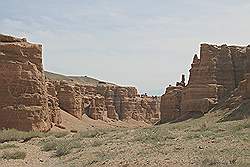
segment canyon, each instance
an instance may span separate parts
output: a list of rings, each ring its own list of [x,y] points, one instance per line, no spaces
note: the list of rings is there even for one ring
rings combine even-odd
[[[14,128],[19,130],[28,131],[32,130],[46,132],[55,126],[63,128],[63,123],[62,112],[66,112],[80,120],[87,117],[93,120],[100,120],[104,122],[110,122],[132,120],[143,122],[153,125],[159,123],[163,123],[187,118],[193,115],[202,115],[214,109],[221,108],[232,110],[238,107],[249,100],[250,88],[250,46],[243,47],[237,46],[218,45],[201,44],[200,53],[200,58],[195,54],[191,66],[189,79],[187,85],[185,82],[185,76],[182,74],[181,81],[176,83],[176,85],[167,87],[165,94],[160,97],[154,96],[140,95],[135,87],[126,87],[102,81],[85,76],[67,76],[44,71],[43,67],[42,50],[42,45],[29,43],[25,38],[18,38],[5,35],[0,35],[0,127],[3,129]]]
[[[61,166],[94,166],[98,167],[103,166],[107,167],[114,166],[148,166],[152,167],[169,166],[249,166],[249,145],[250,123],[249,118],[250,112],[250,46],[243,47],[235,46],[201,44],[200,56],[195,55],[191,65],[190,74],[187,84],[185,76],[181,74],[181,81],[174,86],[169,85],[161,97],[139,94],[137,88],[130,86],[123,86],[99,80],[86,76],[68,76],[44,71],[43,62],[42,45],[30,43],[24,38],[18,38],[0,34],[0,165],[5,166],[44,166],[48,167]]]
[[[54,77],[59,75],[47,72],[44,72],[42,60],[42,45],[29,43],[26,39],[22,39],[4,35],[0,35],[0,113],[0,127],[3,129],[14,128],[20,130],[28,131],[32,130],[39,131],[49,131],[54,125],[59,127],[63,120],[60,112],[66,112],[81,120],[83,115],[87,115],[90,119],[106,121],[104,122],[132,119],[138,121],[143,121],[150,124],[156,123],[160,118],[160,98],[156,97],[151,97],[144,95],[139,95],[136,87],[124,87],[113,84],[100,81],[86,77],[71,77],[63,76],[63,79]]]

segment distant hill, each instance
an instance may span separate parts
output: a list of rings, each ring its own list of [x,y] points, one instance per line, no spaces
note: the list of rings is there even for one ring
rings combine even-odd
[[[103,81],[98,80],[87,76],[68,76],[60,74],[53,73],[51,72],[45,71],[45,74],[46,78],[50,79],[51,80],[60,80],[58,81],[65,80],[71,82],[76,82],[81,84],[96,85],[101,85],[99,84],[106,85],[115,85],[115,84]]]

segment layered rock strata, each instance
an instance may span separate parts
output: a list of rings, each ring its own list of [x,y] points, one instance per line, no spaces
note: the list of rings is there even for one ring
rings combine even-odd
[[[52,81],[56,86],[57,93],[57,97],[59,100],[59,107],[80,119],[84,113],[91,118],[97,120],[101,120],[105,121],[112,120],[121,120],[134,119],[140,121],[144,121],[148,123],[153,123],[159,121],[160,117],[160,102],[159,98],[155,97],[141,97],[138,93],[136,88],[132,87],[122,87],[114,85],[98,84],[100,85],[88,85],[77,83],[72,83],[65,81],[59,81],[56,80]]]
[[[48,95],[47,100],[48,98],[48,104],[50,112],[51,117],[51,121],[56,124],[58,125],[62,123],[61,110],[59,106],[59,101],[57,97],[57,92],[55,88],[54,84],[49,81],[47,81],[46,84]]]
[[[160,106],[161,112],[161,118],[165,120],[163,121],[170,121],[175,119],[179,117],[180,117],[181,113],[181,105],[182,95],[183,87],[181,86],[169,86],[171,87],[167,87],[166,90],[165,94],[161,97],[161,102]]]
[[[203,44],[202,43],[200,51],[200,60],[197,55],[194,56],[190,71],[190,75],[189,80],[187,85],[177,84],[183,88],[175,88],[179,91],[178,100],[175,94],[173,99],[173,95],[168,91],[162,96],[161,106],[162,122],[167,121],[175,118],[186,113],[195,112],[205,113],[217,104],[222,101],[228,98],[231,94],[239,85],[244,78],[244,75],[250,71],[250,46],[244,47],[222,45],[222,46]],[[171,107],[174,102],[178,104],[176,108]]]
[[[222,108],[226,108],[233,109],[237,107],[246,100],[250,100],[250,73],[246,73],[248,74],[245,74],[244,78],[240,83],[238,87],[236,88],[232,94],[225,102],[222,106]]]
[[[27,42],[26,39],[21,39],[3,35],[0,35],[0,104],[0,128],[13,128],[26,131],[30,130],[47,131],[51,128],[51,116],[48,104],[45,80],[43,71],[42,58],[42,46],[38,44],[32,44]]]
[[[67,83],[67,82],[62,81],[58,84],[60,85],[56,85],[57,93],[57,97],[59,100],[59,107],[72,115],[80,119],[82,118],[82,115],[84,111],[82,99],[81,90],[79,86],[80,85],[73,85],[73,86]]]
[[[62,123],[62,120],[60,111],[63,110],[82,120],[83,113],[87,115],[91,118],[96,120],[99,119],[104,121],[133,119],[150,123],[157,122],[160,118],[160,105],[159,98],[155,97],[141,96],[138,93],[136,88],[132,87],[123,87],[108,83],[87,77],[71,77],[66,81],[58,79],[45,78],[42,62],[42,46],[37,44],[31,44],[26,40],[4,35],[0,35],[0,120],[0,128],[13,128],[27,131],[31,130],[44,131],[48,131],[53,125]],[[48,73],[50,77],[54,73]],[[89,82],[95,84],[86,84]]]

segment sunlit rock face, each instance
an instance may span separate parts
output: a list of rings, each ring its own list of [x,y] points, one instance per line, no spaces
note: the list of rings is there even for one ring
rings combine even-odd
[[[250,47],[229,46],[225,45],[220,46],[214,45],[205,44],[201,44],[200,54],[200,58],[196,55],[194,56],[193,61],[191,65],[189,81],[184,87],[182,83],[182,90],[178,89],[178,100],[172,100],[176,98],[176,93],[166,92],[162,97],[162,106],[161,108],[162,120],[168,120],[175,119],[178,115],[182,115],[186,113],[193,112],[205,113],[215,106],[215,105],[229,97],[232,93],[239,85],[244,78],[245,75],[250,72]],[[172,105],[177,101],[178,101],[177,105]]]
[[[57,88],[57,97],[59,100],[59,107],[72,115],[80,119],[82,119],[82,115],[84,111],[82,99],[81,89],[80,89],[79,85],[73,85],[73,86],[66,82],[62,81],[56,86]]]
[[[0,128],[13,128],[26,131],[30,130],[47,131],[51,128],[51,116],[50,111],[48,106],[46,86],[45,81],[42,62],[42,46],[38,44],[33,44],[26,41],[26,39],[21,39],[3,35],[0,35],[0,104]]]
[[[81,119],[83,114],[85,114],[89,117],[95,120],[101,120],[105,121],[114,120],[123,120],[133,119],[139,121],[143,121],[149,123],[154,123],[160,120],[160,100],[158,97],[140,96],[138,93],[136,88],[132,87],[123,87],[115,85],[104,85],[106,84],[92,85],[84,84],[73,82],[69,82],[65,81],[55,81],[53,82],[55,85],[60,108],[64,110],[77,118]]]
[[[51,81],[47,80],[46,82],[46,86],[48,94],[47,98],[48,100],[48,104],[51,116],[51,121],[56,124],[58,125],[62,123],[61,111],[59,105],[59,101],[57,97],[57,93],[54,85]]]
[[[179,117],[181,114],[181,105],[182,95],[183,87],[181,86],[171,86],[167,88],[165,93],[161,98],[161,103],[160,107],[161,111],[161,120],[164,122],[170,121],[175,119]]]

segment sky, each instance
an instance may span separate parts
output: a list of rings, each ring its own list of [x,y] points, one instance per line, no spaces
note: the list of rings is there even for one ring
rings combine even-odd
[[[199,53],[199,47],[201,43],[237,45],[246,45],[250,44],[250,0],[150,0],[44,0],[40,1],[28,0],[1,0],[0,21],[0,33],[22,37],[26,37],[29,41],[43,44],[43,61],[45,70],[62,74],[71,75],[88,76],[126,86],[133,86],[137,87],[140,93],[147,93],[150,95],[160,95],[164,93],[166,86],[180,80],[182,74],[188,76],[191,62],[194,54]]]

